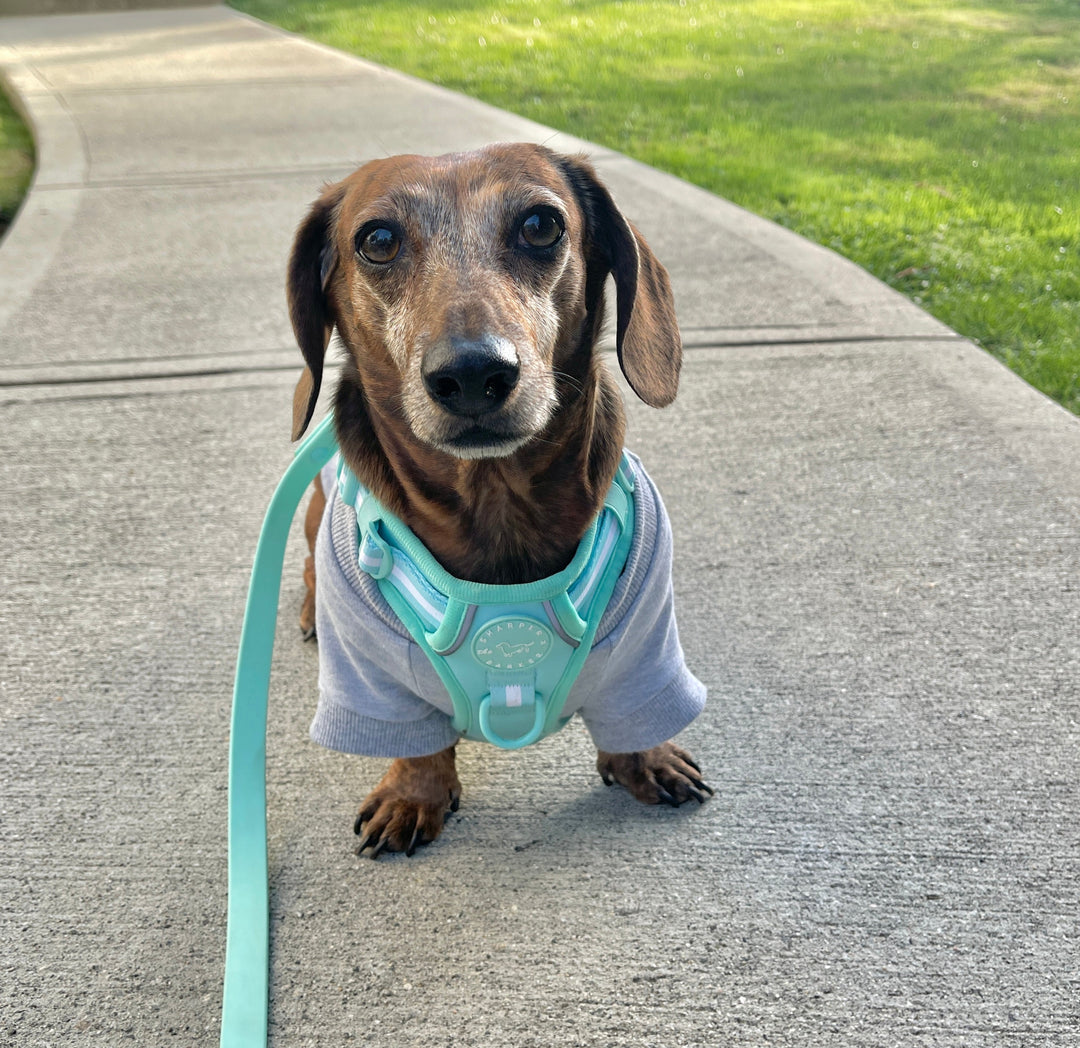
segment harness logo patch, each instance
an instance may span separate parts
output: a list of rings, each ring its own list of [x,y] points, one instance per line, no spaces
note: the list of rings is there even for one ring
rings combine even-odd
[[[547,627],[534,620],[512,617],[491,621],[477,634],[473,642],[473,652],[478,661],[490,669],[511,671],[531,668],[541,661],[552,649],[553,634]]]

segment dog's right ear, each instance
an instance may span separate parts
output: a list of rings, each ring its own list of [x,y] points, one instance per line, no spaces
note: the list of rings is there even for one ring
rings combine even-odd
[[[586,305],[592,309],[602,300],[603,280],[610,271],[616,283],[616,345],[619,363],[630,386],[643,402],[654,407],[665,407],[676,398],[682,358],[682,347],[669,275],[638,231],[626,220],[591,165],[582,157],[560,157],[550,153],[571,185],[586,217],[587,258],[597,258],[596,273],[587,274],[587,297],[591,291],[593,302]]]
[[[296,339],[306,364],[294,392],[292,440],[297,440],[303,435],[313,415],[321,384],[325,354],[333,331],[334,320],[325,291],[338,261],[333,239],[337,211],[345,190],[340,184],[328,187],[297,230],[288,266],[287,292],[290,317]]]

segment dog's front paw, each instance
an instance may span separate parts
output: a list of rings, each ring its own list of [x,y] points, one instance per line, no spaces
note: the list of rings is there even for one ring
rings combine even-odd
[[[623,786],[639,801],[646,804],[666,804],[677,806],[692,798],[701,804],[715,791],[702,780],[700,768],[689,753],[669,741],[648,750],[631,753],[616,753],[598,752],[597,767],[606,785],[617,783]]]
[[[461,789],[455,767],[455,753],[453,747],[429,757],[397,759],[363,803],[353,829],[360,838],[357,855],[370,848],[370,857],[377,858],[383,851],[413,853],[415,849],[436,839],[441,832],[447,813],[458,809]]]

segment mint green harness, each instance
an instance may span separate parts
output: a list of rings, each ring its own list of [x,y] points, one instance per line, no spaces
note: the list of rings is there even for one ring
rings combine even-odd
[[[634,477],[625,453],[602,509],[581,541],[571,562],[563,571],[536,582],[519,585],[490,585],[459,580],[442,568],[413,532],[371,494],[342,462],[337,473],[340,497],[357,511],[357,564],[377,581],[380,592],[433,665],[447,689],[453,705],[453,727],[465,737],[511,749],[521,748],[562,727],[571,717],[563,715],[565,701],[591,649],[597,630],[628,556],[634,535]]]

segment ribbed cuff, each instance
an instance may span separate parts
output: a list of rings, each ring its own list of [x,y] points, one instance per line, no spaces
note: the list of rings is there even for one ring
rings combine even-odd
[[[455,744],[461,736],[452,728],[451,718],[437,709],[420,721],[389,722],[368,717],[321,698],[310,731],[310,737],[318,744],[341,752],[372,757],[421,757],[439,752]]]
[[[692,722],[703,710],[706,698],[706,687],[684,666],[672,681],[656,696],[637,709],[610,721],[589,717],[582,709],[581,714],[597,748],[611,753],[632,753],[649,749],[672,738]]]

